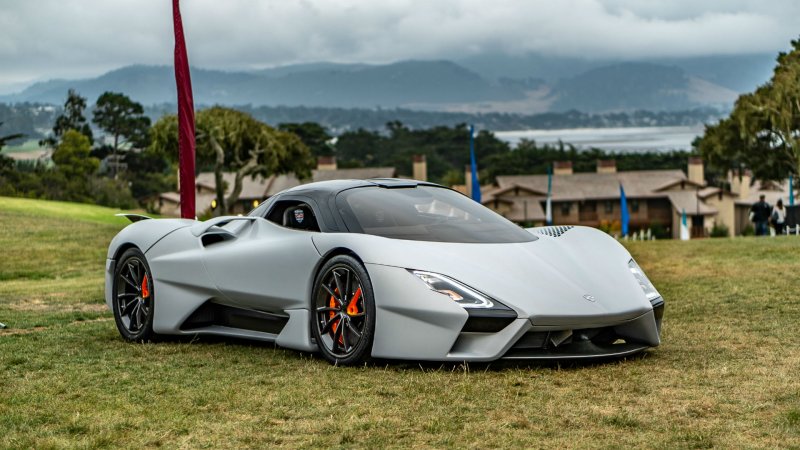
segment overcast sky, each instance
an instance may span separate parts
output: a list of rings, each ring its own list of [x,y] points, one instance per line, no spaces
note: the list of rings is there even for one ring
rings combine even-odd
[[[190,64],[201,67],[234,70],[302,62],[325,61],[381,63],[403,59],[453,58],[482,53],[519,53],[530,52],[578,57],[631,59],[653,56],[694,56],[716,54],[773,53],[787,48],[790,40],[800,35],[800,0],[785,0],[459,0],[181,0]],[[173,42],[170,0],[0,0],[0,92],[15,91],[34,81],[53,78],[73,78],[97,75],[107,70],[134,63],[171,64]]]

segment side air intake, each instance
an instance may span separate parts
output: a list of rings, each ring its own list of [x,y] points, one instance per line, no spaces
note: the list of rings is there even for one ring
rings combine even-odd
[[[552,237],[558,237],[575,227],[571,226],[548,226],[535,228],[532,231],[537,234],[542,235],[546,235]]]

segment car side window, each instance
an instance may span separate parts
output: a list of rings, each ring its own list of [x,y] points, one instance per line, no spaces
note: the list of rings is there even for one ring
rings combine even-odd
[[[283,227],[300,230],[316,232],[320,232],[319,225],[315,214],[312,208],[305,202],[293,200],[278,201],[271,209],[266,218],[270,221]]]

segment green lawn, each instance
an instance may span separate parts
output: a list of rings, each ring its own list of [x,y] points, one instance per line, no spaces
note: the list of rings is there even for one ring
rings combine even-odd
[[[9,326],[0,332],[0,447],[27,448],[78,447],[328,447],[650,447],[663,448],[800,447],[800,281],[800,239],[794,238],[646,242],[629,244],[631,251],[667,300],[662,346],[639,358],[588,365],[450,365],[403,363],[381,363],[359,368],[335,368],[314,356],[244,341],[202,339],[169,341],[156,344],[128,344],[119,339],[112,317],[103,304],[103,266],[107,243],[126,221],[113,218],[114,211],[92,206],[0,198],[0,321]]]

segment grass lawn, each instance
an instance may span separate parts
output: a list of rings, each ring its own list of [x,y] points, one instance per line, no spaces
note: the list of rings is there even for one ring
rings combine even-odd
[[[359,368],[335,368],[314,356],[244,341],[202,339],[169,341],[156,344],[129,344],[120,340],[111,315],[103,305],[103,269],[107,243],[125,222],[112,217],[114,211],[98,207],[0,198],[0,321],[9,326],[0,332],[0,447],[202,447],[225,448],[288,446],[293,447],[650,447],[663,448],[800,447],[800,242],[800,238],[749,238],[628,244],[631,251],[667,300],[662,345],[640,357],[598,364],[538,365],[381,363]]]

